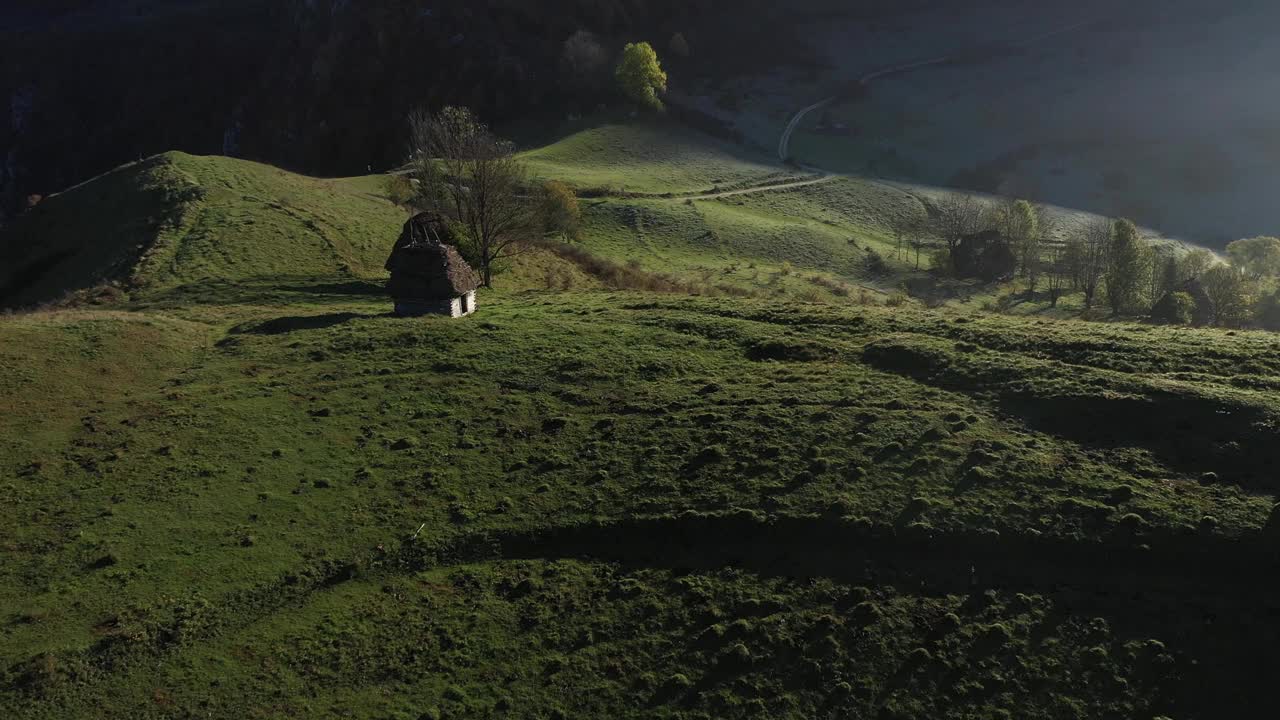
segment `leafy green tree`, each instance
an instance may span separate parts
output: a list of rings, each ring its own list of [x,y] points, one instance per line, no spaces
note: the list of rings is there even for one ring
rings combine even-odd
[[[1258,325],[1264,329],[1272,331],[1280,331],[1280,290],[1269,294],[1259,300],[1255,309],[1254,318]]]
[[[631,100],[643,106],[659,110],[663,108],[663,104],[658,95],[667,91],[668,76],[663,70],[656,52],[648,42],[628,43],[623,51],[621,60],[616,71],[616,79],[623,93]]]
[[[1195,299],[1188,293],[1184,292],[1175,292],[1170,297],[1169,302],[1170,319],[1171,324],[1188,325],[1192,323],[1196,307]]]
[[[1153,301],[1159,301],[1166,294],[1177,290],[1184,280],[1181,276],[1179,259],[1171,252],[1165,251],[1155,255],[1153,270],[1151,274],[1152,280],[1151,297]]]
[[[1150,273],[1150,253],[1135,224],[1129,220],[1121,219],[1114,224],[1106,257],[1106,294],[1113,313],[1117,314],[1135,309],[1140,303],[1146,282],[1146,273]]]
[[[1280,238],[1270,237],[1255,237],[1230,243],[1226,249],[1228,257],[1234,265],[1251,278],[1257,280],[1267,277],[1280,276]]]
[[[1201,280],[1208,270],[1219,263],[1217,259],[1210,251],[1198,248],[1184,255],[1179,262],[1179,271],[1180,277],[1179,282],[1190,280]]]

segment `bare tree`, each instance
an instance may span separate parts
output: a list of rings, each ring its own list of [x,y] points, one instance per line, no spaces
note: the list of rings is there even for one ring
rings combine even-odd
[[[949,253],[954,261],[960,243],[964,237],[981,231],[989,216],[988,204],[971,194],[952,191],[936,202],[932,219],[935,233],[945,242]]]
[[[609,70],[610,58],[597,36],[587,30],[579,30],[564,42],[560,59],[560,70],[561,80],[564,88],[578,96],[592,96],[599,95],[609,82]]]
[[[1058,240],[1063,228],[1063,222],[1061,214],[1042,204],[1034,204],[1036,220],[1035,226],[1037,232],[1034,249],[1029,259],[1028,270],[1028,278],[1031,288],[1035,288],[1041,274],[1052,268],[1060,268],[1064,262],[1065,249]],[[1060,284],[1056,292],[1061,293],[1062,288]]]
[[[1056,307],[1069,280],[1067,245],[1055,244],[1050,247],[1047,258],[1044,262],[1044,270],[1046,274],[1051,307]]]
[[[526,238],[536,229],[537,211],[526,192],[527,170],[517,159],[510,143],[497,137],[466,108],[447,107],[437,115],[419,111],[410,116],[413,173],[418,181],[421,200],[427,207],[451,218],[464,228],[468,245],[462,250],[479,268],[485,287],[491,287],[494,270],[499,261],[519,253]]]
[[[914,253],[914,262],[916,271],[921,269],[921,255],[923,250],[929,246],[927,239],[923,235],[917,234],[910,241],[910,246]]]
[[[896,241],[895,250],[895,255],[898,259],[902,259],[908,255],[908,248],[915,250],[917,270],[919,266],[920,245],[927,230],[927,216],[923,214],[908,213],[895,216],[889,221]]]
[[[1109,219],[1100,217],[1090,221],[1083,227],[1072,259],[1077,265],[1075,271],[1080,287],[1084,291],[1086,308],[1092,308],[1097,296],[1097,292],[1106,274],[1113,230],[1113,222]]]

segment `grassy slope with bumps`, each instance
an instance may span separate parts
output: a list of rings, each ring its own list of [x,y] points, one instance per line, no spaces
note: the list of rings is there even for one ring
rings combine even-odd
[[[734,189],[800,177],[804,174],[778,165],[762,153],[755,153],[731,144],[715,140],[672,123],[642,121],[634,124],[608,124],[583,130],[544,147],[526,152],[522,156],[535,176],[567,181],[580,190],[601,190],[658,195],[707,192]]]
[[[50,201],[86,209],[109,240],[137,231],[149,208],[184,212],[160,228],[125,297],[110,305],[0,317],[0,709],[6,717],[495,717],[936,717],[941,718],[1252,717],[1266,709],[1276,636],[1275,537],[1264,532],[1280,489],[1274,478],[1280,341],[1274,335],[1027,319],[857,304],[807,277],[863,281],[857,253],[887,244],[882,215],[913,208],[889,187],[843,179],[807,189],[710,201],[608,198],[588,204],[584,245],[597,255],[694,280],[786,297],[697,298],[616,291],[550,252],[522,259],[468,320],[392,318],[376,271],[405,215],[379,198],[377,180],[315,181],[236,161],[170,155],[119,171]],[[70,244],[84,232],[50,230],[80,219],[53,206],[31,219],[47,242]],[[180,203],[144,188],[187,187],[199,189]],[[553,292],[540,281],[549,272],[573,274]],[[131,192],[120,173],[148,172]],[[816,287],[826,303],[795,302]]]

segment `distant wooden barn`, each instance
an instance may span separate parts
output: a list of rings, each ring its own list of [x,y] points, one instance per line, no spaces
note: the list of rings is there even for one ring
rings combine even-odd
[[[479,276],[460,255],[453,244],[454,238],[448,223],[441,216],[431,213],[421,213],[407,222],[385,266],[391,275],[387,288],[395,303],[395,314],[410,317],[433,315],[463,317],[476,311],[476,290],[482,285]]]

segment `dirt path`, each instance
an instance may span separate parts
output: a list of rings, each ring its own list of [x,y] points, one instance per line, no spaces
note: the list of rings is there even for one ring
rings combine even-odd
[[[756,186],[736,190],[696,194],[684,194],[675,196],[671,199],[686,200],[708,200],[773,191],[777,191],[809,186],[827,182],[836,177],[832,175],[823,174],[817,177],[798,181],[788,181],[780,183]]]

